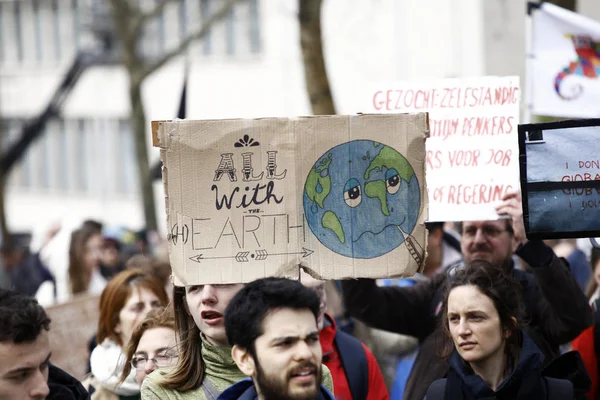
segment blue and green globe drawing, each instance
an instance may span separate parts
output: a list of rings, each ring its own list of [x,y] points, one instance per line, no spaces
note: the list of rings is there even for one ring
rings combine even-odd
[[[415,227],[421,207],[420,186],[413,169],[407,159],[396,150],[384,144],[366,140],[354,140],[337,146],[327,151],[318,159],[309,172],[305,183],[303,200],[305,215],[311,230],[321,243],[334,252],[348,257],[365,259],[376,258],[389,252],[404,243],[405,235],[409,235]]]

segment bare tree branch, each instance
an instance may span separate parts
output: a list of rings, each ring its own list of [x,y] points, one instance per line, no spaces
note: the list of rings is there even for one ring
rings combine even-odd
[[[165,9],[168,4],[173,2],[176,0],[160,0],[158,4],[151,10],[145,13],[140,11],[139,17],[136,18],[132,28],[133,36],[137,37],[140,35],[143,28],[146,23],[158,17],[163,13]]]
[[[163,66],[172,59],[184,52],[191,43],[204,37],[209,33],[214,24],[222,20],[239,0],[226,0],[225,3],[219,11],[208,18],[202,25],[198,31],[190,35],[184,40],[174,49],[168,52],[160,59],[153,64],[149,66],[139,75],[138,79],[142,81],[149,75]]]

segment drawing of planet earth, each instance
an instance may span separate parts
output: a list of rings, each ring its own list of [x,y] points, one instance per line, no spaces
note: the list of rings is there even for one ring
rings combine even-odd
[[[413,169],[405,157],[392,148],[384,144],[366,140],[355,140],[337,146],[325,152],[315,163],[308,174],[304,189],[303,202],[306,219],[312,232],[324,246],[337,253],[349,257],[366,259],[379,257],[400,246],[404,241],[405,234],[410,234],[415,227],[421,207],[420,186]]]

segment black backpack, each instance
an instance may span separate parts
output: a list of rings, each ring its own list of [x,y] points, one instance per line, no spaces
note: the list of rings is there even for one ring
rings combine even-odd
[[[361,341],[350,335],[337,329],[334,344],[337,349],[350,389],[353,399],[356,400],[366,399],[369,391],[369,379],[368,360]]]

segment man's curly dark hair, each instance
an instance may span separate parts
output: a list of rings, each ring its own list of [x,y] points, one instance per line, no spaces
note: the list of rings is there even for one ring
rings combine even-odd
[[[43,308],[34,298],[28,297],[14,291],[0,289],[0,342],[11,342],[15,344],[34,342],[43,330],[49,331],[51,321]]]

